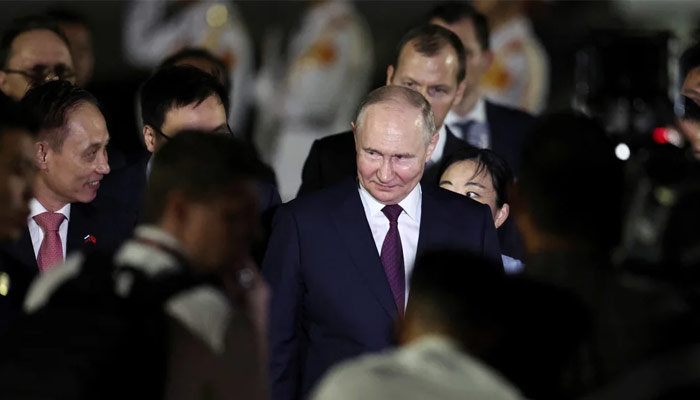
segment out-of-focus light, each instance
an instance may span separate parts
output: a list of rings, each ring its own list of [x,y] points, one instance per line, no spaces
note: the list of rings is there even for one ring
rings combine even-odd
[[[653,140],[657,143],[663,144],[668,143],[669,143],[667,129],[664,127],[658,127],[654,129],[652,136]]]
[[[616,146],[615,150],[615,154],[617,158],[623,161],[624,161],[628,160],[631,154],[630,148],[625,143],[621,143]]]

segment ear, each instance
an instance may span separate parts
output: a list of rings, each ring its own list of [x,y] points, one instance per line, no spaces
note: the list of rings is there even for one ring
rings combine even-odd
[[[143,128],[144,143],[148,151],[152,153],[155,152],[156,144],[156,133],[150,125],[145,125]]]
[[[387,76],[385,84],[387,85],[391,85],[392,83],[393,77],[395,70],[394,66],[393,65],[389,65],[387,68]]]
[[[455,97],[452,103],[454,105],[458,104],[461,102],[465,92],[466,88],[467,81],[466,76],[459,85],[458,85]]]
[[[181,231],[187,227],[187,221],[189,217],[189,205],[191,204],[181,190],[174,190],[167,194],[165,202],[163,205],[163,211],[160,223],[174,233],[181,234]]]
[[[425,162],[427,163],[431,158],[432,154],[435,149],[436,146],[439,139],[439,135],[440,135],[439,131],[436,131],[432,137],[428,145]]]
[[[39,141],[34,143],[34,151],[35,163],[36,167],[40,170],[47,169],[47,163],[49,156],[49,144],[45,141]]]
[[[505,222],[509,215],[510,207],[508,203],[504,203],[502,207],[497,211],[494,219],[495,227],[498,228]]]

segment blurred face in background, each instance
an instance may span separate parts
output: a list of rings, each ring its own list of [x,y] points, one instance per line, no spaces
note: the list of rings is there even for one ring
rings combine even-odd
[[[92,36],[88,28],[84,25],[76,23],[61,23],[61,29],[69,41],[73,64],[75,71],[75,83],[77,86],[84,87],[91,81],[94,69],[94,58]]]
[[[484,49],[478,40],[474,24],[470,18],[464,18],[454,23],[450,24],[439,18],[433,18],[430,23],[441,26],[451,31],[457,35],[461,41],[465,49],[466,57],[466,69],[467,73],[465,79],[465,93],[473,93],[478,90],[479,83],[483,75],[488,69],[491,64],[494,55],[489,51]]]
[[[13,40],[7,62],[0,74],[0,88],[6,95],[15,100],[21,100],[29,88],[33,85],[42,83],[48,80],[59,79],[64,79],[75,83],[75,75],[71,55],[67,46],[56,33],[45,29],[38,29],[25,32],[19,35]]]

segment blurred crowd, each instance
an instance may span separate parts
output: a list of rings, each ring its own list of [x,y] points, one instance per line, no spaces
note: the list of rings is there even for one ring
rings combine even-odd
[[[244,18],[232,2],[134,0],[127,4],[122,35],[126,62],[151,72],[135,86],[93,82],[95,44],[91,22],[63,6],[39,15],[16,15],[0,32],[0,397],[8,399],[166,398],[171,399],[689,399],[700,395],[700,244],[700,64],[700,41],[687,47],[679,58],[667,52],[666,35],[596,34],[576,56],[576,94],[564,108],[548,104],[553,66],[528,17],[526,2],[501,0],[438,1],[399,38],[389,65],[375,65],[376,38],[352,1],[309,1],[293,35],[270,28],[257,58]],[[630,71],[638,51],[655,60]],[[372,81],[375,68],[386,69],[379,86]]]

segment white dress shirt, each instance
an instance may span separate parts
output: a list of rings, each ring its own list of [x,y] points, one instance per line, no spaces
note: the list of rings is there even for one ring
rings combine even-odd
[[[422,209],[422,191],[419,183],[399,204],[403,209],[398,219],[398,228],[402,246],[403,254],[406,286],[405,295],[405,300],[407,303],[409,292],[409,286],[410,278],[415,262],[418,242]],[[386,206],[379,202],[359,183],[359,191],[364,210],[377,248],[377,252],[381,255],[381,251],[384,240],[389,229],[389,220],[381,210]]]
[[[29,204],[30,210],[30,214],[28,218],[28,228],[30,235],[35,256],[37,259],[40,247],[44,237],[44,233],[41,227],[36,222],[33,217],[47,211],[43,205],[34,197]],[[70,218],[71,204],[69,203],[56,212],[62,214],[66,217],[62,222],[59,228],[59,234],[62,244],[63,256],[64,262],[66,257],[66,249],[68,225]]]

